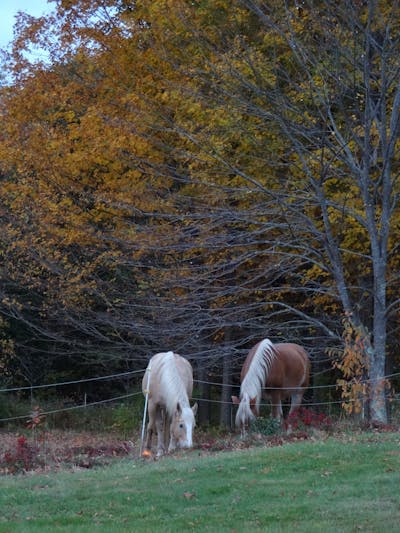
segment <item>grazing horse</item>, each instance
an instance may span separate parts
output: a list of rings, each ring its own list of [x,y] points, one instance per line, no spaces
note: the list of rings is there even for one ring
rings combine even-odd
[[[193,387],[193,374],[191,365],[188,360],[170,351],[156,354],[149,361],[142,383],[142,390],[144,395],[148,394],[148,412],[149,418],[145,446],[147,453],[151,450],[151,443],[154,429],[157,433],[157,456],[164,455],[168,443],[168,452],[173,451],[176,447],[183,448],[192,448],[192,434],[195,424],[195,415],[197,411],[197,403],[191,408],[189,402]]]
[[[272,417],[279,420],[283,419],[282,400],[291,397],[291,404],[289,415],[293,413],[301,404],[304,392],[309,383],[310,361],[307,353],[301,346],[291,343],[282,343],[274,344],[268,339],[264,339],[253,347],[249,352],[243,365],[240,378],[241,380],[240,397],[232,396],[233,403],[239,406],[236,416],[236,427],[241,428],[243,434],[251,421],[259,414],[260,402],[264,391],[265,397],[271,400],[272,408]],[[264,386],[269,390],[263,391]]]

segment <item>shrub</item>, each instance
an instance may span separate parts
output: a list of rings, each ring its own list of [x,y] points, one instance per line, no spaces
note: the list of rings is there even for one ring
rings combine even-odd
[[[328,430],[332,428],[332,420],[328,416],[323,413],[317,413],[311,410],[304,407],[300,407],[289,416],[286,421],[286,427],[289,427],[293,430],[304,430],[312,428],[323,430]]]
[[[281,425],[280,421],[274,418],[269,418],[271,417],[266,418],[258,417],[251,423],[250,428],[250,432],[258,433],[264,435],[273,435],[279,433],[281,430]]]
[[[44,466],[44,462],[40,455],[38,446],[29,444],[27,438],[24,436],[19,436],[17,439],[15,448],[6,450],[0,457],[0,470],[6,473],[12,473],[10,474],[20,473],[35,469],[35,468]]]

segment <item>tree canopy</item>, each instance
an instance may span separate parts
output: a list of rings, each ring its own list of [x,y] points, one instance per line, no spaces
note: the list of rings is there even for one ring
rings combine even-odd
[[[301,343],[312,353],[315,383],[321,370],[331,370],[333,361],[347,379],[367,379],[370,417],[375,422],[386,422],[386,376],[397,369],[399,208],[398,203],[400,76],[398,2],[354,1],[293,2],[152,0],[139,2],[116,0],[57,0],[52,15],[38,19],[20,15],[13,44],[3,68],[11,82],[2,86],[0,100],[3,129],[0,137],[2,274],[0,338],[3,348],[0,364],[9,380],[34,383],[70,372],[79,375],[99,366],[110,371],[141,366],[154,352],[173,349],[190,358],[200,372],[213,367],[232,384],[248,347],[264,337]],[[42,47],[44,59],[28,60],[25,51],[32,43]],[[360,356],[363,370],[354,376],[345,373]]]

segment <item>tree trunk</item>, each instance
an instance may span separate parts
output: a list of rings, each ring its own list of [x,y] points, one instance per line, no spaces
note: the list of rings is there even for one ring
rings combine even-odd
[[[232,405],[231,400],[232,386],[231,382],[232,368],[232,360],[230,354],[225,354],[223,360],[222,383],[221,401],[220,416],[220,424],[222,427],[231,428],[231,419]]]
[[[198,365],[197,373],[199,382],[198,384],[199,396],[200,400],[198,400],[198,423],[201,425],[209,424],[210,420],[210,407],[211,405],[209,401],[210,397],[210,386],[207,382],[207,372],[205,367],[201,360],[199,360]]]
[[[373,331],[373,349],[369,355],[370,368],[369,370],[371,387],[370,388],[370,419],[372,424],[387,424],[386,387],[385,375],[386,359],[386,340],[387,336],[386,311],[386,285],[384,277],[384,269],[380,276],[377,276],[375,284]]]

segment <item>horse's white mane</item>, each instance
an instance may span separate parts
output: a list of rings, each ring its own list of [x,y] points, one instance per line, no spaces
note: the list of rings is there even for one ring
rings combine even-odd
[[[262,391],[274,359],[277,356],[272,343],[269,339],[265,339],[260,342],[254,354],[245,377],[242,382],[240,392],[240,399],[246,403],[255,398],[258,411],[260,403]]]
[[[249,394],[245,393],[241,397],[236,416],[235,423],[237,427],[242,427],[249,421],[255,418],[251,410],[250,405],[250,399]]]
[[[164,357],[160,360],[160,365],[158,369],[160,384],[165,399],[167,411],[170,417],[175,413],[178,402],[182,409],[190,406],[187,392],[185,384],[182,379],[178,369],[175,354],[171,351],[164,353]]]

